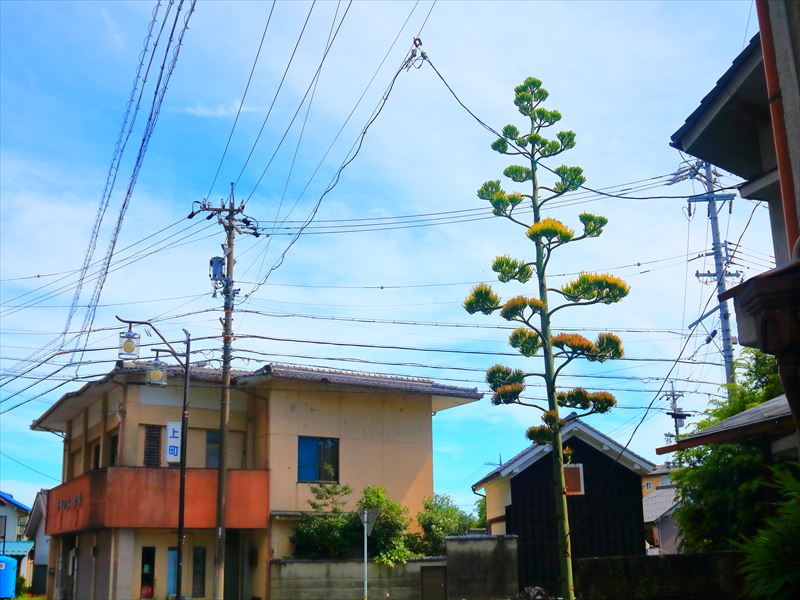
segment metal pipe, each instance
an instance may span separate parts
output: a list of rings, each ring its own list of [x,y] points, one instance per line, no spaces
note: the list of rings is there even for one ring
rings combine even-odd
[[[187,330],[183,329],[185,336],[185,352],[183,362],[175,349],[165,338],[157,328],[149,321],[142,321],[126,320],[116,315],[118,321],[131,325],[141,325],[150,327],[168,348],[167,352],[171,354],[184,369],[184,380],[182,406],[179,470],[178,530],[177,537],[176,599],[180,600],[182,595],[182,575],[185,533],[185,496],[186,458],[188,433],[190,365],[191,347],[191,336]]]
[[[368,600],[368,525],[368,508],[363,508],[363,550],[364,554],[363,565],[363,600]]]
[[[782,203],[790,260],[798,260],[793,251],[798,238],[798,215],[792,175],[792,171],[781,92],[776,63],[776,57],[768,4],[768,0],[755,0],[760,31],[760,36],[771,120],[777,162]]]

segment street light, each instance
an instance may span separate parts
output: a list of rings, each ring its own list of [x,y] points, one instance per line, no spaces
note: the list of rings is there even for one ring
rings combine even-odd
[[[130,359],[134,360],[139,358],[140,342],[140,335],[132,330],[132,325],[129,325],[128,330],[119,334],[119,349],[118,356],[122,359]]]
[[[180,356],[154,325],[148,321],[138,321],[126,320],[116,316],[117,320],[129,326],[128,332],[120,333],[119,358],[139,358],[139,335],[132,331],[132,325],[141,325],[150,327],[167,347],[167,350],[160,349],[156,350],[156,357],[147,363],[146,380],[148,384],[163,386],[167,386],[167,365],[159,359],[159,352],[166,352],[172,355],[184,369],[184,380],[180,442],[180,463],[178,513],[176,589],[176,597],[180,600],[182,589],[182,573],[184,540],[186,459],[188,430],[188,404],[190,373],[190,356],[191,336],[187,330],[183,329],[185,336],[185,352],[182,361]]]
[[[155,358],[147,363],[146,378],[147,383],[151,385],[166,386],[167,384],[167,371],[166,364],[158,358],[160,350],[155,350],[156,354]],[[173,354],[177,360],[179,358]]]

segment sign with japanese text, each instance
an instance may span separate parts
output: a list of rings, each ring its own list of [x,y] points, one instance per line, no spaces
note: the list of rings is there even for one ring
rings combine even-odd
[[[166,429],[165,460],[167,464],[176,464],[180,463],[181,445],[181,422],[175,421],[177,422],[166,422]]]

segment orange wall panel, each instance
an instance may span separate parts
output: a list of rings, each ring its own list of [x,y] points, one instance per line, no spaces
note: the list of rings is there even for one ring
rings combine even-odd
[[[177,469],[158,468],[115,467],[86,474],[51,490],[48,500],[47,534],[51,535],[93,528],[176,528],[178,519],[179,473]],[[264,470],[229,470],[226,500],[226,526],[230,528],[255,529],[266,528],[269,520],[268,495],[269,473]],[[212,469],[188,469],[186,478],[185,527],[198,529],[215,527],[216,511],[217,471]]]

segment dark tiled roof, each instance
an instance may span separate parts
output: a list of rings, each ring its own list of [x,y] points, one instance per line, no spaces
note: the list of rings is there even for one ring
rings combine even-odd
[[[760,50],[760,34],[757,33],[750,41],[743,51],[734,59],[731,66],[718,80],[716,84],[706,96],[701,101],[699,106],[686,118],[685,122],[676,132],[672,134],[670,145],[680,150],[684,150],[683,143],[683,138],[686,133],[701,117],[708,107],[724,90],[728,83],[753,52]]]
[[[387,375],[338,369],[331,369],[275,363],[271,363],[255,372],[254,376],[266,376],[282,379],[363,387],[408,393],[469,398],[478,400],[483,395],[474,388],[467,388],[436,383],[432,379]]]

